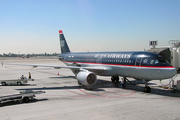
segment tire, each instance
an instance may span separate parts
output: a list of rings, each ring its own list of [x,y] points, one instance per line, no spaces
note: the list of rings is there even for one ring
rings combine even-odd
[[[144,88],[143,92],[147,92],[147,87],[144,87]]]
[[[149,93],[151,93],[151,88],[149,87],[144,87],[144,92]]]
[[[118,83],[119,81],[119,76],[113,76],[112,75],[111,80],[113,83]]]
[[[149,86],[147,89],[147,93],[151,93],[151,88]]]
[[[24,104],[25,103],[29,102],[29,97],[24,97],[23,100]]]
[[[114,76],[113,77],[112,75],[111,80],[114,84],[115,82],[116,81]]]
[[[82,86],[80,85],[82,85],[78,80],[78,85]]]
[[[4,86],[7,84],[4,82],[1,83],[3,87]]]
[[[21,82],[17,82],[17,85],[21,85]]]
[[[118,83],[119,83],[119,76],[116,76],[115,79],[116,79],[115,82]]]

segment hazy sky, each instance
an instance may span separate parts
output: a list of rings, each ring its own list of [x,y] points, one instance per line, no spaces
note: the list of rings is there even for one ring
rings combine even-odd
[[[20,53],[53,53],[55,52],[60,53],[59,37],[58,30],[62,30],[69,45],[71,51],[75,52],[92,51],[142,51],[145,49],[149,49],[149,40],[158,40],[158,46],[168,46],[168,40],[180,40],[180,0],[0,0],[0,54],[7,53],[18,53],[20,50]]]

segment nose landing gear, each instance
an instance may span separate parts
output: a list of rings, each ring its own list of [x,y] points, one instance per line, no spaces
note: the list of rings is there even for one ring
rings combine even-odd
[[[149,93],[151,93],[151,89],[148,85],[149,80],[143,80],[145,83],[144,92]]]

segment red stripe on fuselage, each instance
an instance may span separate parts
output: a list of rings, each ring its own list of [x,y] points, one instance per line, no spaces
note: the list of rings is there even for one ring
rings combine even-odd
[[[101,63],[97,63],[83,62],[75,62],[65,61],[61,61],[66,63],[70,63],[79,64],[77,63],[86,64],[95,64],[104,65],[108,65],[121,66],[135,67],[139,67],[152,68],[175,68],[172,66],[139,66],[131,65],[117,64],[113,64]]]

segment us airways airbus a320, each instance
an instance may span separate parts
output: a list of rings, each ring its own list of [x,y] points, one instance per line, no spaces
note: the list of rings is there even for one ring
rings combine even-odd
[[[161,56],[157,54],[146,52],[91,52],[75,53],[71,52],[69,48],[63,33],[62,30],[59,30],[60,44],[61,50],[61,54],[58,56],[59,60],[66,64],[68,66],[50,65],[26,64],[12,64],[15,65],[25,65],[37,67],[39,66],[42,67],[66,68],[68,68],[72,70],[72,71],[76,76],[77,80],[80,85],[86,86],[90,86],[94,85],[97,81],[97,75],[104,76],[111,76],[111,81],[114,82],[119,82],[119,76],[123,77],[124,81],[128,77],[139,79],[143,80],[145,83],[144,91],[146,92],[150,92],[151,90],[149,86],[148,87],[148,82],[151,80],[161,80],[171,78],[176,75],[176,69],[171,65]],[[11,64],[9,63],[3,63],[6,64]]]

